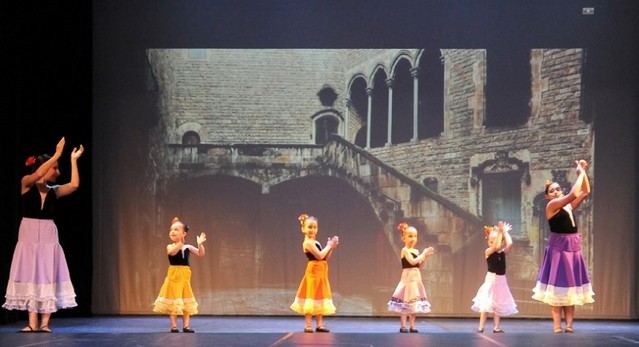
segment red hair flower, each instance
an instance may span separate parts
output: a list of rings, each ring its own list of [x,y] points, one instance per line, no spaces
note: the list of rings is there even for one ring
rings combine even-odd
[[[488,238],[489,234],[493,231],[494,227],[490,226],[484,226],[484,233],[486,238]]]
[[[25,162],[25,166],[27,166],[27,167],[35,164],[36,162],[36,158],[35,156],[31,156],[27,158]]]
[[[407,228],[408,230],[409,225],[405,222],[400,223],[397,227],[397,230],[401,232],[402,234]]]

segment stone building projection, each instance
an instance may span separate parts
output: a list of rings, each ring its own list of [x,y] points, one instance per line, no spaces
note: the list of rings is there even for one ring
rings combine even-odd
[[[482,226],[505,218],[514,225],[515,248],[509,257],[509,282],[523,316],[545,315],[546,308],[530,300],[547,233],[542,207],[544,181],[559,177],[568,184],[575,178],[571,163],[578,158],[593,162],[594,128],[590,118],[581,116],[583,49],[503,49],[176,49],[148,49],[147,54],[150,70],[157,85],[153,90],[158,122],[149,129],[149,171],[153,172],[149,192],[154,201],[146,206],[149,221],[164,221],[182,207],[186,216],[211,229],[206,234],[228,249],[208,253],[202,266],[210,269],[196,290],[217,298],[231,295],[229,285],[236,283],[235,304],[223,306],[215,299],[202,304],[202,314],[259,314],[252,305],[241,305],[259,295],[268,295],[273,306],[264,309],[270,314],[288,314],[290,294],[297,288],[300,233],[294,219],[299,212],[321,213],[322,237],[340,234],[340,248],[331,259],[332,283],[338,313],[348,315],[388,315],[385,305],[397,281],[401,243],[394,227],[403,220],[419,227],[419,247],[432,246],[438,251],[425,267],[425,282],[434,315],[473,316],[469,304],[486,271],[481,255],[485,247]],[[578,215],[588,262],[592,263],[592,200]],[[243,254],[243,278],[223,266],[233,254]],[[273,264],[280,264],[281,272],[273,273]],[[162,222],[149,228],[162,231]],[[163,234],[153,242],[164,243]],[[594,171],[589,173],[594,186]]]

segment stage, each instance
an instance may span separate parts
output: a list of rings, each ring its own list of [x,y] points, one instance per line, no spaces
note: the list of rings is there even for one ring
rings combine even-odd
[[[585,346],[639,346],[639,321],[617,320],[575,320],[573,334],[553,333],[551,320],[506,318],[502,319],[501,328],[507,333],[495,335],[492,331],[492,320],[487,322],[484,334],[475,333],[479,319],[418,318],[417,325],[418,333],[399,333],[399,318],[325,317],[325,325],[332,331],[328,333],[303,333],[303,317],[227,316],[193,316],[191,326],[197,333],[170,333],[169,319],[165,316],[99,316],[83,318],[57,318],[54,314],[50,326],[54,333],[18,333],[17,331],[26,325],[26,320],[8,325],[0,325],[0,346],[5,347],[30,346],[171,346],[346,346],[350,347],[365,346]]]

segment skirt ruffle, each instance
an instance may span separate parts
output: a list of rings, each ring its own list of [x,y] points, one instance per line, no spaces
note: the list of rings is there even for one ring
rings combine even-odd
[[[330,285],[328,278],[328,265],[326,261],[318,261],[314,260],[308,262],[303,279],[301,281],[293,303],[289,309],[301,314],[320,315],[328,315],[336,313],[336,309],[333,303]]]
[[[422,280],[419,268],[407,268],[402,270],[402,276],[388,304],[387,303],[389,311],[405,314],[420,313],[427,313],[431,312],[431,304],[428,302],[426,292]]]
[[[75,292],[71,280],[64,252],[58,240],[58,230],[53,220],[45,220],[29,218],[23,218],[20,223],[18,239],[12,260],[9,279],[5,296],[6,300],[2,307],[9,310],[22,310],[41,313],[53,313],[60,309],[76,307]]]
[[[569,234],[551,233],[544,255],[543,261],[533,293],[532,298],[553,306],[565,306],[582,305],[594,302],[594,295],[584,260],[581,251],[581,235],[577,233]]]
[[[171,315],[183,315],[185,314],[194,315],[198,313],[198,304],[194,296],[190,282],[191,278],[191,271],[189,266],[169,266],[166,277],[158,295],[154,303],[153,312]]]
[[[482,312],[493,313],[502,316],[512,315],[518,313],[517,306],[511,293],[505,275],[497,275],[491,272],[488,272],[485,277],[485,281],[480,287],[476,295],[473,299],[473,304],[470,308],[476,312]]]

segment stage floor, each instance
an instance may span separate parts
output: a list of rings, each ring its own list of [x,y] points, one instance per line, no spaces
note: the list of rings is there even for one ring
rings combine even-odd
[[[49,326],[55,333],[16,333],[27,324],[23,321],[8,325],[0,325],[0,347],[33,346],[121,346],[343,346],[347,347],[368,346],[562,346],[639,346],[639,321],[617,320],[577,320],[574,325],[575,334],[553,333],[551,320],[535,320],[511,318],[504,318],[500,324],[505,334],[492,334],[492,321],[488,320],[484,334],[476,333],[478,319],[422,318],[417,319],[418,333],[399,334],[399,318],[370,318],[330,316],[325,318],[325,325],[330,329],[331,333],[303,333],[303,317],[283,317],[193,316],[191,324],[196,334],[170,333],[169,319],[165,316],[99,316],[84,318],[58,318],[54,316]]]

